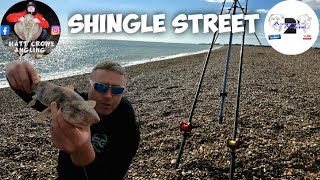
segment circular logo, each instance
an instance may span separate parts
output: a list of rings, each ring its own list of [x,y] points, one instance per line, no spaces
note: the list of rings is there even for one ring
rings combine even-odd
[[[265,20],[264,25],[265,36],[269,44],[276,50],[281,53],[288,55],[295,55],[300,54],[308,50],[316,41],[318,36],[319,30],[319,24],[318,19],[315,13],[309,6],[302,2],[294,0],[286,0],[288,1],[283,1],[274,6],[268,13]]]
[[[5,14],[2,20],[0,32],[4,45],[8,48],[9,52],[17,56],[22,59],[26,56],[24,55],[29,55],[33,58],[39,59],[50,53],[56,46],[59,40],[61,30],[59,21],[57,16],[51,8],[45,4],[41,2],[37,1],[22,1],[12,6]]]

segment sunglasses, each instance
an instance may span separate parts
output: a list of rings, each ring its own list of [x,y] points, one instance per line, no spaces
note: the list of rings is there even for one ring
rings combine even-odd
[[[111,89],[112,94],[119,96],[122,95],[125,89],[124,87],[118,86],[110,86],[106,84],[99,83],[92,80],[90,80],[90,82],[93,87],[95,91],[102,93],[107,93],[110,87]]]

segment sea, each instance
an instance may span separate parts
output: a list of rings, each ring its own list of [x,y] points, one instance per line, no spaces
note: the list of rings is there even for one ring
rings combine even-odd
[[[31,62],[35,66],[39,73],[42,80],[47,80],[56,79],[69,76],[83,74],[91,72],[92,68],[99,62],[106,60],[114,61],[120,63],[123,67],[149,62],[156,61],[195,54],[209,51],[210,45],[208,44],[193,44],[171,43],[153,42],[133,41],[117,40],[95,39],[74,39],[62,38],[58,43],[51,53],[40,59],[35,59],[27,55],[23,57],[23,60]],[[9,50],[4,45],[0,45],[0,88],[8,87],[9,86],[5,76],[5,67],[8,62],[18,60],[17,56],[9,53]],[[219,48],[222,46],[216,46],[213,48]]]
[[[61,38],[52,52],[40,59],[34,59],[27,55],[22,59],[31,62],[37,68],[42,80],[48,80],[55,79],[88,73],[91,72],[92,68],[99,62],[106,60],[114,61],[119,63],[124,67],[133,65],[162,60],[206,52],[210,49],[210,44],[196,44],[174,43],[152,42],[119,40],[97,39],[85,39]],[[0,44],[0,88],[8,87],[9,86],[5,76],[5,67],[8,62],[18,60],[17,56],[9,53],[9,50],[2,44]],[[317,41],[313,47],[320,48],[320,41]],[[212,49],[217,49],[222,47],[222,45],[214,45]],[[257,45],[255,42],[251,44]]]

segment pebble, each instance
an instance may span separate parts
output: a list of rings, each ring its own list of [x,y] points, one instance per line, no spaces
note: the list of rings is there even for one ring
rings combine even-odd
[[[217,113],[219,109],[221,85],[225,62],[226,48],[222,48],[214,53],[210,60],[194,115],[193,121],[201,126],[192,130],[188,137],[178,170],[174,168],[175,160],[182,134],[179,130],[180,121],[187,121],[199,77],[202,69],[204,54],[171,60],[126,67],[128,71],[128,88],[125,95],[133,104],[137,118],[140,122],[141,134],[141,144],[126,176],[130,179],[149,179],[153,177],[159,179],[227,179],[229,174],[230,150],[226,145],[226,139],[232,137],[234,104],[238,67],[237,58],[234,58],[230,65],[226,114],[223,124],[218,123]],[[252,178],[252,168],[256,172],[255,177],[269,179],[276,177],[286,179],[315,179],[320,176],[319,172],[311,172],[307,169],[314,169],[318,158],[320,140],[317,117],[311,114],[315,109],[319,109],[318,96],[318,81],[320,75],[319,50],[310,50],[301,55],[288,57],[279,53],[268,47],[260,48],[245,47],[245,58],[241,93],[239,130],[238,135],[241,139],[245,139],[246,148],[240,147],[236,152],[236,179],[243,180]],[[1,111],[0,147],[1,179],[18,175],[23,179],[31,179],[30,174],[41,179],[55,179],[58,151],[52,145],[50,139],[50,124],[42,125],[34,124],[33,118],[39,113],[32,110],[10,90],[4,88],[0,90],[0,101],[5,103]],[[71,84],[78,82],[77,87],[85,89],[88,75],[82,75],[71,78],[65,78],[54,81],[60,84]],[[232,52],[232,57],[238,57],[239,46],[235,46]],[[295,171],[293,163],[304,168]],[[292,161],[291,168],[287,168],[287,161]],[[297,74],[293,77],[287,77],[293,73]],[[276,93],[269,89],[278,89]],[[293,155],[298,157],[293,162]],[[164,112],[171,112],[165,116]],[[280,127],[273,127],[279,123]]]

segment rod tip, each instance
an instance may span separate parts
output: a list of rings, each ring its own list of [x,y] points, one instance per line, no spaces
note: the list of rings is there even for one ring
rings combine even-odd
[[[222,124],[223,118],[223,116],[220,116],[219,120],[219,124]]]

